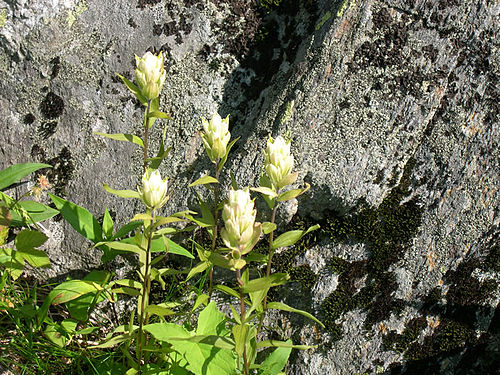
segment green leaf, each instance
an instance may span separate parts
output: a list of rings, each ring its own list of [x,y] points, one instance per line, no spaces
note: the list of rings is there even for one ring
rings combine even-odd
[[[292,348],[278,347],[268,356],[260,366],[258,371],[258,375],[275,375],[279,373],[285,366],[288,361]],[[291,340],[288,340],[285,342],[291,344]]]
[[[195,275],[205,271],[210,265],[211,264],[206,261],[201,261],[203,262],[198,263],[195,267],[191,268],[186,278],[186,282],[191,279]]]
[[[107,239],[112,239],[113,237],[113,229],[114,225],[113,220],[107,208],[105,208],[105,210],[102,227],[104,233]]]
[[[270,287],[281,285],[287,282],[290,278],[288,274],[284,273],[274,273],[274,274],[260,278],[252,280],[245,284],[243,288],[243,293],[249,293],[267,289],[272,288]]]
[[[46,338],[54,344],[60,348],[61,348],[65,347],[68,342],[68,335],[61,326],[55,323],[52,323],[46,327],[43,333]]]
[[[213,288],[219,290],[231,296],[235,297],[239,299],[240,297],[239,293],[233,289],[227,286],[223,285],[217,285]]]
[[[30,222],[35,223],[51,218],[60,212],[41,203],[29,200],[21,201],[17,203],[15,208],[11,211],[12,217],[12,221],[11,226],[25,226],[25,219],[21,216],[16,208],[17,207],[24,210],[29,214]]]
[[[237,190],[239,189],[233,172],[231,170],[230,172],[231,182],[231,186],[233,190]]]
[[[226,318],[217,308],[215,302],[212,301],[201,311],[198,320],[198,326],[196,331],[197,335],[221,335],[229,333],[224,326]]]
[[[134,244],[117,241],[104,241],[102,242],[98,242],[93,246],[98,247],[102,245],[105,245],[111,249],[116,250],[127,252],[131,252],[139,254],[145,251],[146,250]]]
[[[125,141],[133,143],[140,146],[144,149],[144,144],[142,139],[139,137],[135,135],[129,134],[115,133],[117,134],[110,134],[98,132],[94,132],[94,134],[106,137],[107,138],[120,141]]]
[[[95,282],[83,280],[69,280],[58,285],[48,294],[38,312],[38,327],[40,327],[41,323],[45,320],[48,310],[51,304],[57,305],[68,302],[87,294],[103,290],[101,286]]]
[[[0,191],[8,187],[33,172],[43,168],[52,168],[52,166],[48,164],[38,163],[23,163],[10,166],[0,172]]]
[[[194,182],[189,185],[188,186],[188,187],[192,187],[192,186],[209,184],[214,183],[218,183],[218,180],[213,177],[207,175],[198,179]]]
[[[277,228],[276,224],[269,222],[265,222],[263,223],[262,224],[262,230],[264,234],[268,234],[275,230]]]
[[[122,280],[117,280],[110,283],[110,286],[117,285],[125,286],[138,289],[142,289],[142,284],[139,282],[134,280],[128,279],[120,279]]]
[[[23,273],[24,269],[24,258],[18,252],[6,247],[0,247],[0,263],[5,267],[5,271],[10,275],[13,280],[16,280]]]
[[[197,298],[194,304],[192,310],[191,308],[191,313],[193,313],[200,305],[204,304],[206,305],[210,298],[208,295],[204,294],[200,294]]]
[[[298,172],[294,172],[284,177],[278,184],[278,185],[280,188],[285,186],[293,184],[297,179],[298,177]]]
[[[247,341],[248,330],[248,326],[244,324],[239,324],[232,327],[232,331],[234,339],[235,345],[235,350],[237,354],[241,357],[243,354]]]
[[[44,251],[33,249],[26,249],[22,250],[19,250],[20,255],[30,264],[34,267],[36,268],[49,267],[50,265],[50,261],[48,257]]]
[[[150,314],[159,316],[163,317],[165,316],[174,315],[175,313],[174,311],[165,307],[158,305],[148,305],[145,311]]]
[[[47,239],[48,239],[46,235],[38,231],[25,229],[19,232],[16,237],[15,242],[16,248],[21,251],[25,250],[29,250],[40,246],[45,243]]]
[[[117,190],[113,189],[106,184],[103,184],[103,188],[108,192],[123,198],[135,198],[140,199],[140,195],[138,191],[132,190]]]
[[[305,235],[310,232],[318,229],[320,226],[317,224],[304,231],[302,230],[295,230],[286,232],[279,236],[273,243],[273,249],[276,249],[282,247],[292,246],[298,241]]]
[[[187,369],[198,375],[236,375],[236,363],[235,358],[231,350],[221,349],[216,346],[230,345],[231,341],[220,336],[208,335],[192,335],[181,326],[173,323],[157,323],[144,326],[144,330],[152,335],[158,340],[170,343],[177,352],[184,356],[188,363]]]
[[[265,341],[258,342],[257,345],[258,348],[273,347],[278,347],[296,349],[305,350],[314,348],[317,346],[299,345],[293,345],[289,340],[285,342],[276,340],[263,340]]]
[[[282,193],[278,196],[277,200],[281,202],[283,201],[287,201],[297,197],[303,194],[308,190],[310,189],[310,184],[306,183],[306,187],[302,189],[295,189],[287,191]]]
[[[130,340],[130,336],[127,334],[123,334],[121,335],[115,336],[108,340],[98,345],[94,346],[89,346],[88,349],[109,348],[116,346],[120,344],[129,340]]]
[[[274,188],[272,183],[265,173],[261,173],[260,180],[260,187],[268,188],[272,190]],[[272,210],[274,206],[275,202],[276,201],[268,196],[268,195],[264,194],[262,196],[269,208]]]
[[[79,233],[86,238],[95,243],[103,240],[102,230],[96,219],[92,215],[89,211],[82,207],[51,194],[49,196],[67,222]]]
[[[119,74],[116,75],[123,81],[126,86],[136,97],[143,105],[147,105],[147,100],[142,94],[139,88],[129,80]]]
[[[260,186],[262,187],[252,188],[250,190],[261,193],[262,194],[269,197],[273,198],[277,197],[277,193],[273,189],[266,187],[264,187]]]
[[[150,111],[148,118],[156,118],[172,120],[173,118],[167,114],[161,111]]]
[[[311,314],[305,311],[293,308],[283,303],[279,302],[268,302],[267,307],[267,308],[272,309],[278,309],[284,311],[292,312],[300,314],[314,321],[320,325],[321,327],[325,328],[324,324]]]
[[[166,242],[168,243],[169,248],[168,250],[169,254],[174,254],[184,256],[191,259],[194,259],[194,256],[187,250],[170,239],[166,238]],[[151,241],[151,252],[155,253],[156,252],[162,252],[166,250],[162,238],[158,238],[160,239],[155,239]],[[120,243],[133,244],[135,239],[131,238],[127,238],[120,241]]]
[[[142,226],[143,223],[139,222],[129,222],[120,228],[115,234],[113,238],[113,239],[117,239],[123,237],[132,231]]]
[[[226,152],[223,158],[219,161],[218,170],[221,171],[224,165],[227,160],[228,155],[231,149],[234,145],[240,138],[241,137],[237,137],[237,138],[230,142],[227,147],[226,150]]]
[[[76,334],[82,335],[86,335],[91,334],[98,331],[101,328],[97,327],[88,327],[77,331]]]

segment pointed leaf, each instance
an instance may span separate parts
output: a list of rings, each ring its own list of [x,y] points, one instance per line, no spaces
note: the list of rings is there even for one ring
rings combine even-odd
[[[126,86],[136,97],[143,105],[147,105],[147,100],[142,94],[139,88],[129,80],[119,74],[117,74],[118,77],[122,79],[122,80]]]
[[[25,250],[29,250],[40,246],[45,243],[47,239],[48,239],[46,235],[38,231],[34,230],[28,230],[26,229],[19,232],[16,237],[15,242],[16,248],[21,251]]]
[[[35,268],[48,267],[50,266],[50,261],[48,257],[44,251],[33,249],[25,249],[23,250],[19,250],[19,254],[30,264]]]
[[[279,236],[273,243],[273,249],[276,249],[282,247],[292,246],[298,241],[305,235],[310,232],[318,229],[320,226],[317,224],[304,231],[302,230],[295,230],[286,232]]]
[[[283,303],[279,302],[270,302],[267,304],[267,308],[272,309],[278,309],[284,311],[292,312],[300,314],[314,321],[324,328],[324,324],[311,314],[305,311],[293,308]]]
[[[163,317],[166,316],[174,315],[175,313],[174,311],[165,307],[157,305],[148,305],[146,309],[146,312],[152,315],[155,315]]]
[[[172,120],[173,118],[166,113],[165,113],[161,111],[150,111],[149,115],[147,116],[150,118],[156,118]]]
[[[281,202],[283,201],[287,201],[297,197],[305,193],[310,188],[310,184],[306,183],[306,187],[302,189],[297,189],[291,190],[281,193],[277,199],[277,200]]]
[[[290,278],[288,274],[284,273],[276,273],[264,277],[252,280],[245,284],[243,288],[243,292],[246,293],[257,292],[255,291],[263,290],[286,283]]]
[[[276,224],[269,222],[265,222],[263,223],[262,224],[262,230],[264,234],[268,234],[275,230],[277,228]]]
[[[249,189],[256,192],[258,192],[267,196],[273,198],[277,197],[277,193],[272,189],[267,187],[264,187],[260,186],[262,187],[253,188]]]
[[[112,239],[113,235],[113,227],[114,225],[113,220],[107,208],[105,208],[105,210],[102,227],[106,238],[108,239]]]
[[[210,265],[208,262],[204,261],[202,261],[192,268],[191,269],[188,274],[186,278],[186,282],[191,279],[191,278],[197,274],[204,272]]]
[[[188,187],[192,187],[192,186],[209,184],[214,183],[218,183],[218,180],[213,177],[207,175],[198,179],[194,182],[189,185],[188,186]]]
[[[280,347],[274,350],[264,361],[260,366],[258,371],[258,375],[275,375],[279,373],[285,366],[288,361],[292,348]],[[287,340],[286,342],[291,344],[291,340]]]
[[[113,239],[117,239],[123,237],[132,231],[142,226],[142,223],[140,222],[129,222],[120,228],[115,234],[113,238]]]
[[[265,340],[258,343],[257,342],[257,347],[259,348],[272,347],[279,347],[304,350],[315,348],[317,346],[299,345],[294,345],[288,341],[285,342],[276,340]]]
[[[20,180],[31,173],[43,168],[52,168],[52,166],[48,164],[38,163],[23,163],[10,166],[0,172],[0,190],[4,189],[16,182]]]
[[[240,138],[241,137],[237,137],[237,138],[230,142],[227,147],[226,150],[226,152],[222,159],[219,161],[218,170],[221,171],[224,165],[227,160],[228,155],[230,151],[234,145]]]
[[[98,247],[102,245],[105,245],[110,248],[116,250],[135,253],[140,254],[140,253],[145,251],[146,250],[134,244],[127,243],[118,241],[104,241],[95,244],[94,247]]]
[[[58,214],[58,211],[41,203],[35,201],[27,200],[25,201],[19,201],[15,206],[26,211],[29,215],[30,223],[36,223],[41,221],[46,220]],[[15,208],[11,211],[12,217],[12,221],[11,226],[25,226],[25,218],[23,218]]]
[[[94,132],[94,134],[106,137],[107,138],[120,141],[125,141],[133,143],[140,146],[144,149],[144,144],[143,140],[139,137],[135,135],[129,134],[124,134],[120,133],[110,134],[98,132]]]
[[[103,188],[108,192],[123,198],[135,198],[140,199],[140,195],[138,191],[132,190],[117,190],[113,189],[106,184],[103,184]]]
[[[49,193],[49,196],[67,222],[79,233],[86,238],[95,243],[101,241],[103,238],[102,230],[97,221],[88,210],[71,202],[65,200]]]

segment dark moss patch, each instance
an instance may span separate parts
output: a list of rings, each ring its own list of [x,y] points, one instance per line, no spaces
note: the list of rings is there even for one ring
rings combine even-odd
[[[364,308],[368,312],[365,325],[368,329],[375,323],[388,318],[391,313],[401,313],[405,302],[391,297],[397,286],[394,274],[386,271],[388,267],[400,259],[409,245],[410,241],[415,235],[421,222],[422,209],[418,204],[418,199],[414,198],[402,204],[400,203],[410,194],[411,172],[415,164],[415,160],[411,158],[406,165],[398,185],[394,187],[378,207],[369,207],[366,202],[360,201],[352,211],[342,216],[331,211],[322,226],[321,233],[336,242],[361,242],[367,245],[370,255],[366,261],[350,262],[334,257],[331,261],[331,270],[339,274],[339,283],[336,290],[324,301],[322,308],[325,318],[325,323],[333,333],[335,337],[339,338],[340,327],[334,321],[346,312],[358,308]],[[356,281],[366,276],[365,284],[359,291],[355,289]]]
[[[34,115],[31,113],[27,113],[23,118],[23,123],[27,125],[29,125],[33,124],[36,119]]]
[[[53,79],[57,77],[60,71],[61,64],[59,56],[55,56],[50,62],[51,65],[52,63],[51,79]]]
[[[399,353],[403,353],[409,348],[411,344],[415,342],[419,337],[424,328],[427,326],[427,320],[423,317],[419,317],[413,319],[409,321],[404,330],[401,334],[398,334],[393,331],[384,336],[383,341],[385,350],[391,350],[395,351]]]
[[[40,110],[43,116],[48,119],[55,119],[61,116],[64,110],[64,104],[63,99],[59,96],[52,92],[48,92],[43,100],[40,105]]]
[[[139,0],[138,3],[137,8],[143,9],[147,6],[152,6],[157,4],[161,2],[161,0]]]
[[[43,137],[41,138],[46,139],[53,135],[56,131],[58,122],[56,121],[42,121],[38,128],[38,133]]]
[[[276,272],[282,272],[289,273],[291,280],[301,283],[302,287],[309,289],[317,282],[317,274],[314,273],[308,265],[295,266],[296,258],[301,255],[318,241],[319,237],[313,231],[302,238],[300,241],[290,248],[274,255],[272,264]],[[295,218],[286,230],[303,229],[307,227],[308,223],[298,218]],[[262,247],[256,251],[258,251],[264,254],[268,253],[268,247]]]
[[[65,188],[72,177],[74,170],[74,166],[71,153],[67,147],[63,147],[57,156],[52,158],[47,158],[44,150],[39,145],[34,145],[31,150],[31,156],[35,159],[41,162],[52,165],[53,168],[42,169],[37,172],[37,175],[41,174],[45,174],[53,187],[55,195],[62,197],[66,196]]]

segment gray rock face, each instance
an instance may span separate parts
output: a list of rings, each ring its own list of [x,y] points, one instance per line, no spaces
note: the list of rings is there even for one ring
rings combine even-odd
[[[486,373],[499,367],[499,250],[500,126],[499,49],[500,5],[496,1],[414,0],[281,1],[267,13],[254,2],[227,1],[47,1],[0,0],[0,116],[3,120],[0,136],[0,169],[17,162],[40,161],[55,165],[49,175],[57,192],[100,216],[108,206],[122,223],[140,208],[138,202],[118,200],[103,191],[102,182],[118,189],[135,189],[141,169],[141,152],[131,145],[105,139],[92,133],[140,133],[142,111],[114,73],[133,78],[134,54],[142,55],[147,49],[166,52],[167,79],[160,104],[175,120],[156,124],[152,137],[154,150],[166,125],[167,145],[173,148],[161,171],[174,180],[175,193],[168,209],[173,211],[197,206],[193,188],[187,195],[184,188],[211,167],[199,140],[200,116],[208,117],[217,109],[221,115],[231,114],[231,135],[241,137],[232,154],[232,170],[239,184],[257,186],[266,136],[291,132],[296,165],[301,172],[297,186],[308,181],[313,188],[299,200],[297,215],[293,206],[282,208],[280,229],[320,222],[322,229],[292,249],[286,249],[277,256],[276,269],[290,272],[295,281],[277,294],[288,303],[316,314],[328,325],[325,331],[294,315],[272,316],[271,320],[298,343],[316,344],[318,349],[295,353],[286,372],[292,374],[435,373]],[[99,265],[99,255],[63,221],[46,224],[52,241],[47,250],[53,262],[53,275]]]

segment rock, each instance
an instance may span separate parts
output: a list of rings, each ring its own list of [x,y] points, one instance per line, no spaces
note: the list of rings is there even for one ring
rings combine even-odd
[[[313,187],[298,200],[298,206],[281,211],[282,227],[302,227],[319,222],[323,227],[293,248],[284,250],[276,259],[275,269],[290,272],[295,282],[275,293],[293,306],[312,312],[328,325],[325,331],[296,315],[283,314],[276,318],[295,342],[318,345],[317,349],[293,353],[287,374],[417,373],[486,373],[499,367],[494,343],[499,341],[499,163],[499,5],[492,1],[420,0],[337,0],[261,2],[268,8],[240,0],[211,1],[92,1],[0,1],[0,55],[0,115],[4,120],[0,140],[0,169],[17,162],[40,161],[55,165],[50,175],[58,194],[84,206],[99,217],[107,206],[121,223],[141,209],[138,202],[117,199],[101,189],[104,182],[117,189],[134,189],[139,181],[142,155],[135,146],[97,137],[93,132],[140,133],[142,111],[114,73],[133,78],[134,53],[141,55],[147,50],[165,52],[168,76],[161,98],[162,108],[173,115],[174,121],[156,123],[152,136],[152,148],[156,148],[165,125],[168,144],[173,150],[160,169],[174,181],[174,192],[168,211],[198,207],[193,188],[186,194],[185,187],[213,167],[203,152],[199,136],[200,118],[217,110],[223,116],[229,114],[232,137],[241,137],[231,155],[235,177],[240,186],[257,186],[266,136],[291,132],[297,169],[301,171],[297,187],[307,181]],[[49,224],[54,237],[47,251],[53,262],[53,275],[98,266],[100,256],[63,221]],[[265,204],[257,203],[265,217]]]

